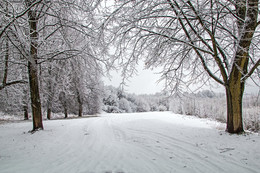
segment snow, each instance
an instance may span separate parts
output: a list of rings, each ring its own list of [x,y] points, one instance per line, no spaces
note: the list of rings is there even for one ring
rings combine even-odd
[[[0,124],[0,172],[3,173],[55,173],[59,172],[66,173],[168,173],[209,172],[213,173],[217,172],[228,173],[233,172],[242,173],[253,172],[257,173],[260,169],[260,138],[259,134],[253,133],[249,133],[242,135],[230,135],[224,131],[225,125],[211,120],[174,114],[170,112],[152,112],[147,113],[117,114],[101,114],[99,117],[44,121],[45,130],[32,134],[27,132],[32,128],[32,122],[10,123]]]

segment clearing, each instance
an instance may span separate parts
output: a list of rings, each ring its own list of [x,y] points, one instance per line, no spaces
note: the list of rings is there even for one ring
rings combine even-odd
[[[27,133],[32,127],[32,122],[8,123],[0,125],[0,167],[1,173],[109,173],[188,173],[192,172],[229,173],[233,172],[240,173],[257,173],[260,169],[260,138],[259,134],[253,133],[249,133],[242,135],[231,135],[225,132],[225,125],[217,122],[199,118],[173,114],[170,112],[152,112],[147,113],[117,114],[102,114],[98,117],[61,120],[44,121],[45,130],[37,132],[33,134]]]

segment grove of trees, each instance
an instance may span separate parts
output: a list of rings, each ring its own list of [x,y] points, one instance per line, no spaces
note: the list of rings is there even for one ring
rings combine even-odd
[[[101,62],[106,63],[96,56],[102,51],[102,48],[97,40],[99,34],[97,26],[98,18],[94,14],[99,1],[79,1],[59,0],[55,1],[45,0],[24,0],[20,1],[6,0],[0,1],[0,15],[2,20],[0,22],[0,41],[1,61],[0,72],[1,84],[0,83],[2,109],[15,109],[13,105],[16,105],[19,110],[23,109],[25,118],[28,119],[28,104],[29,98],[31,103],[30,111],[32,112],[33,120],[33,131],[43,129],[42,120],[42,106],[47,109],[47,117],[51,119],[51,113],[60,109],[64,109],[65,117],[69,111],[77,111],[79,116],[82,116],[83,111],[90,113],[95,113],[99,111],[101,100],[99,96],[102,92],[99,91],[102,85],[101,80]]]

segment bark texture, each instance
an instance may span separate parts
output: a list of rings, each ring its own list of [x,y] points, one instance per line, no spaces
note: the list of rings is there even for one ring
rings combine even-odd
[[[37,16],[35,11],[29,9],[28,13],[30,32],[30,55],[28,63],[29,83],[30,85],[31,103],[33,122],[33,131],[41,129],[43,129],[42,118],[41,103],[39,89],[39,85],[37,67],[37,51],[38,46],[37,41],[38,37],[37,28],[37,23],[38,21]],[[30,6],[31,2],[32,1],[27,0],[26,2],[27,6]]]

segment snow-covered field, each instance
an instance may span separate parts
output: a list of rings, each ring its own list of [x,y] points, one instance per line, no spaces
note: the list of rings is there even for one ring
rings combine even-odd
[[[190,172],[207,173],[237,173],[260,172],[260,134],[230,135],[224,131],[225,125],[213,121],[173,114],[169,112],[155,112],[153,113],[115,114],[103,114],[99,117],[63,120],[58,120],[44,121],[45,130],[37,132],[33,134],[27,133],[32,127],[32,122],[12,123],[0,124],[0,172],[3,173],[175,173]]]

